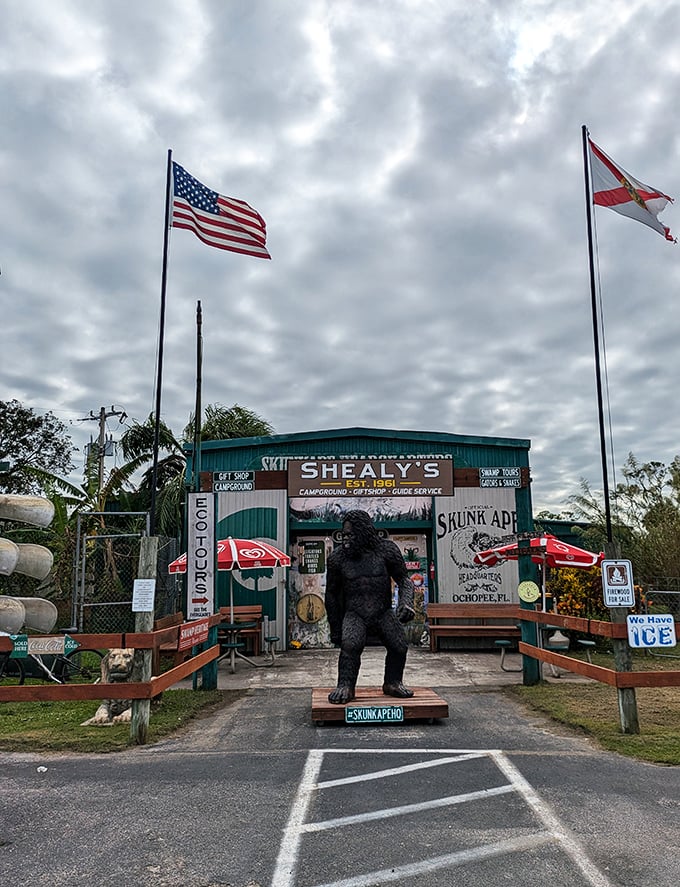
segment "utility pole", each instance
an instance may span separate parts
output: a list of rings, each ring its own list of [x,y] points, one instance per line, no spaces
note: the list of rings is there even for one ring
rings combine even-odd
[[[99,422],[98,455],[98,490],[101,491],[104,480],[104,462],[106,438],[106,420],[111,417],[116,416],[120,417],[119,422],[121,423],[128,417],[124,410],[118,411],[112,405],[109,411],[105,407],[101,407],[98,416],[92,410],[88,416],[78,421],[87,421],[91,420]]]

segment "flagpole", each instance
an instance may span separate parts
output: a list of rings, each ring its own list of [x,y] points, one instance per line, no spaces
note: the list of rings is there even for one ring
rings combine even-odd
[[[193,476],[195,493],[200,491],[201,449],[201,425],[202,421],[201,414],[202,406],[201,402],[202,392],[202,353],[203,349],[202,330],[202,310],[200,299],[197,303],[196,320],[196,343],[197,353],[196,358],[197,362],[196,377],[196,394],[194,424],[193,459]]]
[[[588,134],[587,127],[583,124],[582,133],[587,224],[592,317],[598,410],[600,442],[607,541],[612,544],[613,539],[610,502],[605,428],[600,361],[599,327],[597,305],[595,265],[593,242],[593,232],[588,154]]]
[[[172,150],[169,148],[167,158],[166,187],[166,195],[164,229],[164,239],[162,265],[161,296],[159,328],[158,358],[157,362],[155,414],[151,490],[150,517],[150,536],[155,535],[156,489],[157,485],[161,411],[162,374],[163,364],[165,315],[166,307],[167,268],[170,220],[170,202],[172,159]]]

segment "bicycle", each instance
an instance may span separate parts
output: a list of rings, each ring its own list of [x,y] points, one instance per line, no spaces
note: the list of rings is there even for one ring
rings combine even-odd
[[[75,680],[85,683],[98,683],[101,678],[101,661],[106,653],[99,650],[84,650],[76,649],[67,653],[43,654],[29,654],[22,658],[12,658],[9,653],[0,653],[0,683],[12,683],[19,686],[24,684],[27,676],[62,684]],[[63,635],[77,635],[78,627],[71,626],[60,630]],[[38,667],[27,669],[25,664],[29,661]]]

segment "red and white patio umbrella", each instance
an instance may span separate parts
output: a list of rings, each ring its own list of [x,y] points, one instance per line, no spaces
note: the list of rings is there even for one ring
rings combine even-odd
[[[601,563],[605,556],[602,551],[596,554],[565,542],[550,534],[546,533],[530,539],[528,548],[532,561],[542,565],[542,605],[545,612],[546,596],[546,567],[571,567],[587,569]],[[505,545],[477,552],[473,559],[476,564],[489,567],[511,560],[517,560],[522,555],[527,555],[527,548],[520,548],[518,542]]]
[[[291,557],[269,543],[256,540],[227,537],[229,538],[217,542],[217,571],[249,570],[262,568],[289,567],[291,563]],[[187,569],[187,554],[185,553],[170,563],[168,569],[169,573],[185,573]],[[230,574],[230,618],[233,623],[233,592],[232,577]]]
[[[217,567],[218,571],[244,570],[282,566],[290,566],[291,561],[290,557],[271,544],[255,540],[229,537],[217,542]],[[185,573],[187,568],[187,554],[185,553],[169,564],[168,569],[170,573]]]

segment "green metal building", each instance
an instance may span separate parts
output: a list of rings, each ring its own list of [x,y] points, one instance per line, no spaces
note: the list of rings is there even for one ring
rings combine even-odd
[[[283,646],[319,647],[330,644],[324,604],[326,558],[337,542],[343,514],[350,509],[367,509],[378,528],[401,548],[416,589],[417,621],[409,626],[410,641],[417,644],[424,627],[428,600],[467,603],[517,602],[517,563],[507,563],[493,569],[480,568],[471,561],[476,551],[512,540],[516,534],[532,530],[528,440],[438,433],[361,428],[351,428],[202,443],[199,470],[201,491],[214,492],[218,539],[228,536],[266,540],[292,555],[292,568],[237,573],[234,579],[235,603],[262,603],[271,627]],[[217,604],[228,604],[228,577],[218,574]],[[188,472],[194,469],[189,451]]]

